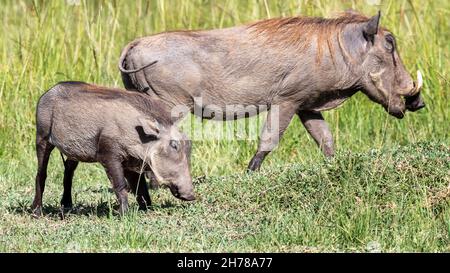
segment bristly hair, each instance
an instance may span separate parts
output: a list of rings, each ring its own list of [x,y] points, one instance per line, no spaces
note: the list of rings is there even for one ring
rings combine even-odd
[[[58,85],[71,85],[71,90],[75,90],[89,96],[89,95],[93,95],[93,102],[95,97],[105,100],[111,100],[124,101],[132,106],[143,114],[148,115],[156,119],[161,124],[164,126],[171,126],[173,123],[171,117],[169,108],[160,101],[154,98],[150,98],[150,96],[141,92],[124,90],[119,88],[104,87],[83,82],[68,81],[66,82],[59,82]]]
[[[295,47],[301,50],[305,48],[312,43],[312,39],[317,38],[317,50],[316,62],[320,62],[320,60],[324,47],[327,46],[333,61],[334,60],[332,39],[341,34],[343,27],[349,24],[368,22],[369,18],[361,14],[352,11],[342,13],[336,18],[304,17],[295,17],[268,19],[256,22],[248,25],[248,29],[255,35],[266,38],[265,42],[270,45],[284,47]],[[337,42],[340,43],[339,37]]]

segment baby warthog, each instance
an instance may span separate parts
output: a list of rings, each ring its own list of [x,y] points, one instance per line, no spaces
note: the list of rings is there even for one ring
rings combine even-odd
[[[49,157],[55,146],[68,158],[64,163],[64,191],[61,204],[64,208],[70,208],[72,204],[71,191],[73,175],[79,162],[98,162],[102,164],[112,184],[120,205],[119,211],[122,215],[128,209],[127,191],[131,190],[136,196],[140,209],[146,209],[151,203],[143,172],[148,171],[157,182],[169,187],[174,197],[190,201],[195,199],[190,171],[190,140],[172,124],[169,112],[159,103],[140,93],[102,87],[80,82],[62,82],[54,86],[41,97],[37,106],[37,120],[36,147],[38,162],[35,197],[32,207],[34,215],[42,215],[42,197],[45,185]]]

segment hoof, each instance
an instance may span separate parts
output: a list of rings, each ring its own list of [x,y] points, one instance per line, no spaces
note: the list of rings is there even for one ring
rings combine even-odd
[[[151,206],[143,205],[139,205],[139,206],[138,210],[141,211],[148,211],[150,207]]]
[[[247,171],[258,171],[260,168],[265,157],[268,153],[269,152],[257,152],[253,158],[251,160],[248,166]]]
[[[72,210],[73,208],[73,204],[71,203],[67,203],[69,204],[61,204],[61,208],[60,206],[61,211],[67,212]]]
[[[33,208],[32,211],[32,216],[35,218],[40,218],[42,215],[42,208],[40,207],[35,207],[37,208]]]
[[[60,219],[63,220],[65,219],[65,214],[71,212],[71,211],[73,207],[73,205],[72,204],[69,204],[65,205],[61,205],[60,210]]]
[[[247,169],[247,173],[251,173],[259,170],[261,165],[261,161],[259,160],[252,160],[249,165]]]
[[[150,207],[151,209],[151,202],[147,202],[143,201],[145,202],[138,202],[139,207],[138,210],[141,211],[147,211]]]

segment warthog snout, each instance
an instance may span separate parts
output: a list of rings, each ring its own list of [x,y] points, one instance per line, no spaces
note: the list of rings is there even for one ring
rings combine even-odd
[[[425,104],[420,94],[421,88],[422,90],[423,80],[422,75],[420,71],[418,69],[417,74],[417,82],[414,82],[414,87],[409,94],[405,94],[405,101],[406,109],[413,112],[421,109],[425,107]]]
[[[152,172],[150,174],[154,179],[156,183],[169,188],[174,197],[182,200],[189,201],[195,200],[194,189],[190,172],[191,142],[187,136],[182,133],[174,126],[172,129],[167,132],[165,136],[160,137],[152,150],[149,150],[148,157],[148,164],[151,168]]]
[[[419,93],[415,95],[410,97],[406,97],[406,101],[405,102],[407,111],[408,110],[414,112],[419,110],[425,107],[425,104],[420,94],[421,93]]]

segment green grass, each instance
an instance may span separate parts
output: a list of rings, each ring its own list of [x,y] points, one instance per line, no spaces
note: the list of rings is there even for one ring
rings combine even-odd
[[[52,182],[62,179],[61,173],[53,169],[45,201],[45,217],[37,220],[29,215],[29,204],[33,188],[32,183],[2,181],[2,195],[7,192],[0,202],[1,226],[0,251],[237,251],[367,251],[370,245],[377,244],[380,251],[450,251],[450,187],[450,148],[444,145],[420,143],[410,147],[364,153],[341,153],[332,160],[303,164],[286,164],[252,175],[239,174],[223,176],[214,176],[196,179],[195,184],[200,200],[189,204],[175,200],[168,191],[152,192],[154,204],[152,212],[142,213],[135,210],[122,219],[111,214],[111,208],[116,205],[100,168],[83,169],[76,180],[75,210],[62,221],[58,210],[61,185]],[[8,175],[6,179],[14,179],[14,175]]]
[[[381,1],[381,6],[368,5],[368,1],[257,1],[219,0],[139,1],[81,1],[81,5],[67,5],[65,1],[2,1],[0,12],[2,27],[0,34],[0,251],[367,251],[368,245],[379,244],[382,251],[450,251],[450,189],[449,57],[450,1]],[[297,119],[291,124],[277,149],[265,161],[261,173],[248,175],[243,172],[258,144],[254,141],[200,141],[193,144],[192,169],[199,201],[189,204],[178,201],[166,190],[152,191],[154,210],[146,213],[132,212],[122,220],[111,212],[116,203],[103,169],[97,165],[82,164],[76,173],[74,184],[75,211],[60,220],[58,213],[58,205],[62,189],[62,163],[56,152],[52,157],[44,200],[46,217],[36,220],[28,212],[33,196],[36,165],[34,147],[35,125],[35,107],[38,97],[56,82],[63,80],[81,80],[109,86],[122,86],[116,63],[122,47],[136,37],[173,29],[201,29],[231,26],[263,18],[303,14],[329,16],[351,7],[371,16],[381,9],[382,23],[396,34],[401,55],[410,72],[420,68],[424,75],[423,95],[428,107],[416,113],[408,113],[402,121],[392,118],[380,107],[359,93],[342,107],[324,114],[333,132],[338,154],[331,162],[324,159]]]

